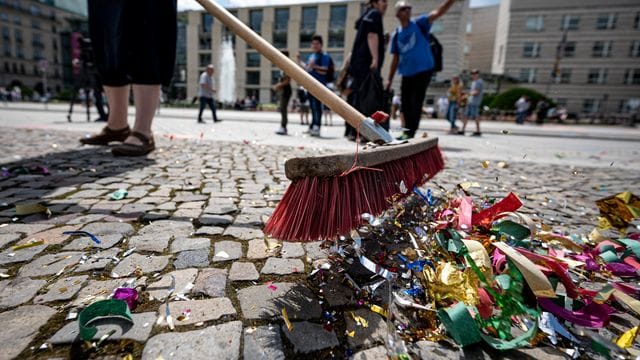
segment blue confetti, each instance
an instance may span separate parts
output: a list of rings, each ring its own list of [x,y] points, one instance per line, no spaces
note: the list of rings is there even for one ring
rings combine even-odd
[[[77,235],[86,236],[90,237],[92,241],[93,241],[97,244],[100,244],[101,242],[96,236],[88,232],[84,231],[67,231],[62,233],[64,234],[62,235]]]

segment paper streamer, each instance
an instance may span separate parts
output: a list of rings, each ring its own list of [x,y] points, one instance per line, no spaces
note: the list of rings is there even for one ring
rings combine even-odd
[[[96,327],[88,326],[92,321],[97,319],[114,318],[118,318],[133,324],[130,311],[127,303],[121,300],[102,300],[94,303],[80,312],[78,317],[79,331],[80,338],[86,341],[91,341],[98,331]]]
[[[63,232],[63,235],[73,235],[86,236],[90,237],[92,241],[93,241],[97,244],[100,244],[101,242],[96,236],[88,232],[84,231],[67,231]]]
[[[522,204],[518,197],[513,193],[511,192],[502,200],[489,208],[485,209],[478,213],[472,216],[472,224],[485,227],[489,227],[492,222],[500,217],[500,214],[507,212],[513,212],[520,208]]]
[[[555,298],[556,295],[551,284],[548,279],[538,268],[535,264],[510,246],[502,242],[497,242],[492,244],[505,254],[516,266],[523,276],[529,286],[535,295],[540,298]]]

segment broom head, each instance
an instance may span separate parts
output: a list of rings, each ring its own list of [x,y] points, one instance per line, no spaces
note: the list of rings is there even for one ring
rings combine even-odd
[[[391,205],[391,198],[397,199],[410,194],[414,186],[420,186],[444,168],[444,161],[436,138],[428,139],[413,139],[407,142],[396,144],[389,144],[363,150],[356,154],[350,153],[304,158],[288,159],[285,164],[285,175],[292,181],[267,223],[264,232],[277,239],[288,241],[311,241],[333,239],[357,227],[364,221],[361,215],[365,213],[379,215]]]

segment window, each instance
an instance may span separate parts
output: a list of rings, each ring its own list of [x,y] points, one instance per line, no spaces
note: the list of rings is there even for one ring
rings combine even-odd
[[[310,47],[311,43],[311,39],[315,32],[316,28],[317,11],[317,7],[302,7],[302,17],[300,27],[300,44],[299,46],[301,49]]]
[[[617,16],[615,13],[611,13],[607,14],[600,14],[597,19],[596,26],[597,30],[602,30],[615,29],[616,26]]]
[[[212,41],[210,37],[206,36],[201,36],[199,39],[199,49],[202,50],[211,50],[212,45]]]
[[[630,52],[630,57],[640,57],[640,41],[636,40],[631,43]]]
[[[22,31],[18,29],[15,29],[14,34],[16,43],[22,43],[23,40],[22,35]]]
[[[212,28],[213,21],[213,17],[209,14],[208,13],[205,13],[201,14],[201,21],[202,27],[201,31],[204,33],[210,33]]]
[[[247,52],[246,55],[246,67],[260,67],[260,65],[261,57],[259,53],[255,52]]]
[[[32,28],[36,29],[40,29],[40,22],[38,20],[34,19],[33,20],[32,18],[31,23]]]
[[[16,63],[13,63],[12,65],[12,69],[13,73],[17,74],[18,73],[18,69]]]
[[[466,29],[465,29],[467,34],[468,34],[472,33],[473,29],[473,27],[472,22],[468,21],[466,25]]]
[[[523,57],[528,58],[540,57],[540,43],[534,42],[525,42],[523,48]]]
[[[4,40],[6,40],[10,41],[10,31],[8,27],[2,27],[2,36]]]
[[[634,29],[640,29],[640,12],[637,12],[635,16],[634,23]]]
[[[15,25],[21,25],[21,17],[16,15],[13,20]]]
[[[607,80],[607,69],[590,69],[588,73],[588,77],[587,82],[589,84],[605,84]]]
[[[563,84],[569,84],[571,80],[571,73],[572,75],[571,69],[560,69],[560,70],[559,74],[557,78],[557,82]]]
[[[498,64],[502,64],[503,55],[504,51],[504,44],[501,44],[499,48]]]
[[[202,53],[200,54],[199,55],[199,66],[201,67],[205,67],[212,63],[212,57],[210,53]]]
[[[9,16],[5,13],[0,13],[0,21],[9,22]]]
[[[273,29],[273,45],[277,48],[287,48],[288,34],[289,10],[288,8],[280,8],[275,10],[275,21]]]
[[[41,34],[35,33],[33,33],[32,36],[32,45],[35,47],[43,48],[44,46],[44,42],[43,44]]]
[[[10,66],[8,62],[4,62],[4,69],[5,73],[10,73]]]
[[[22,45],[20,44],[16,44],[16,56],[19,58],[24,59],[24,50]]]
[[[522,68],[520,72],[519,81],[525,83],[535,83],[536,81],[536,69],[528,68]]]
[[[564,46],[563,56],[566,57],[573,57],[575,56],[576,46],[576,42],[566,42]]]
[[[261,34],[262,23],[263,15],[263,11],[261,10],[250,10],[249,13],[249,24],[250,28],[256,32],[256,33]]]
[[[272,70],[271,73],[271,85],[274,85],[279,82],[280,76],[281,71],[279,70]]]
[[[562,24],[561,29],[564,30],[578,30],[579,27],[580,17],[575,15],[564,15],[562,19]]]
[[[11,42],[5,39],[3,41],[3,55],[6,57],[11,57],[12,54],[11,49]]]
[[[39,60],[43,58],[43,53],[42,48],[38,47],[33,47],[33,60]]]
[[[582,111],[585,113],[595,113],[599,111],[599,104],[600,106],[599,100],[595,99],[585,99],[583,102],[583,106]]]
[[[335,48],[339,48],[344,47],[345,29],[346,25],[347,5],[335,5],[330,7],[330,17],[328,47]]]
[[[344,60],[344,56],[343,52],[339,51],[335,52],[330,52],[328,53],[331,57],[334,63],[334,64],[336,71],[336,75],[342,67],[343,65]]]
[[[463,53],[465,54],[469,54],[471,49],[471,44],[469,43],[465,43],[463,47]]]
[[[612,46],[612,42],[610,41],[595,41],[592,50],[592,56],[595,57],[609,57],[611,54]]]
[[[258,71],[247,71],[246,74],[246,84],[249,85],[259,85],[260,83],[260,72]]]
[[[35,16],[39,16],[40,14],[40,10],[37,6],[33,5],[30,5],[29,10],[31,14],[31,15]]]
[[[245,90],[246,97],[253,98],[255,98],[258,104],[260,101],[260,93],[259,89],[251,89],[249,88]]]
[[[525,21],[525,29],[528,31],[532,32],[536,32],[543,31],[544,27],[544,17],[541,15],[537,15],[535,16],[528,16]]]
[[[26,75],[26,69],[24,65],[25,64],[20,64],[20,73],[24,75]]]
[[[624,84],[631,85],[640,85],[640,69],[627,69],[625,73],[625,75]]]
[[[437,34],[442,33],[443,29],[443,24],[442,20],[437,20],[432,24],[430,32],[434,34]]]

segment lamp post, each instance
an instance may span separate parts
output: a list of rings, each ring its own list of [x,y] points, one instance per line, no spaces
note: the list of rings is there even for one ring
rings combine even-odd
[[[42,78],[43,90],[42,99],[44,99],[44,103],[45,109],[46,111],[48,108],[47,85],[46,73],[49,65],[48,60],[47,60],[43,58],[38,61],[38,65],[40,72],[41,70]]]

